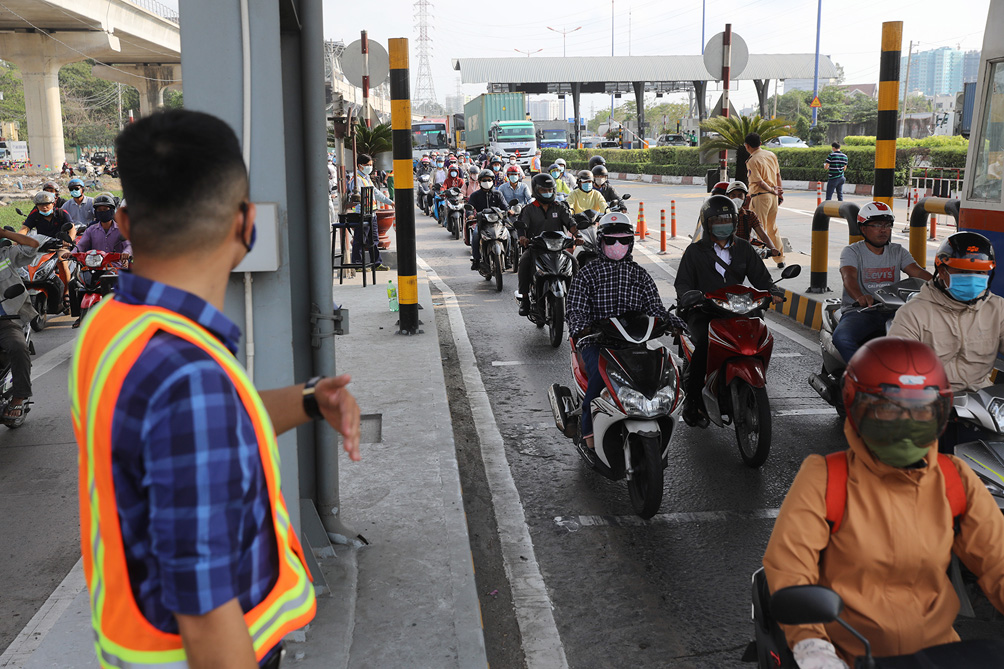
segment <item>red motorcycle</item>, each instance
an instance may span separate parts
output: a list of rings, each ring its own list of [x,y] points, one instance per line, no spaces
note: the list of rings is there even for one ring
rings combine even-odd
[[[742,461],[749,467],[760,467],[767,459],[771,444],[772,421],[766,386],[766,374],[773,347],[773,339],[763,318],[763,313],[772,303],[771,293],[740,285],[733,285],[708,293],[697,290],[688,291],[679,299],[679,310],[684,313],[696,308],[711,317],[708,332],[708,352],[705,379],[701,400],[710,421],[720,427],[733,424]],[[689,366],[694,346],[688,337],[684,336],[680,338],[681,355]],[[792,265],[783,270],[781,279],[792,278],[800,273],[800,266]]]
[[[95,305],[117,285],[119,264],[128,262],[130,258],[129,254],[103,252],[97,249],[84,252],[74,252],[69,255],[78,262],[78,270],[72,280],[72,294],[79,298],[79,303],[71,303],[71,314],[83,318],[91,307]]]

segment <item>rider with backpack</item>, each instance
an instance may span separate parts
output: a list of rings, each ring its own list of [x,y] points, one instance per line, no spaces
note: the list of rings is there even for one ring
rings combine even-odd
[[[953,552],[978,577],[980,586],[997,609],[1004,612],[1004,517],[975,473],[957,457],[937,453],[937,441],[951,410],[952,392],[942,364],[933,351],[921,342],[884,336],[863,345],[848,363],[842,391],[847,413],[844,431],[850,449],[825,456],[811,455],[803,463],[781,507],[762,564],[771,593],[792,585],[817,584],[832,588],[844,601],[843,620],[869,640],[875,657],[912,653],[926,647],[960,640],[952,626],[961,605],[947,573]],[[782,627],[799,669],[844,669],[865,652],[862,644],[838,623]]]

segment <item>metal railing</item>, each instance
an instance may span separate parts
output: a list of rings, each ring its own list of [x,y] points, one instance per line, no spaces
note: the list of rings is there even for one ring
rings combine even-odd
[[[127,2],[142,8],[173,23],[180,25],[179,16],[178,11],[167,6],[155,0],[124,0]]]
[[[964,180],[964,168],[949,168],[932,167],[928,168],[921,168],[913,171],[910,177],[910,190],[917,189],[921,198],[931,196],[949,198],[954,197],[961,192]]]

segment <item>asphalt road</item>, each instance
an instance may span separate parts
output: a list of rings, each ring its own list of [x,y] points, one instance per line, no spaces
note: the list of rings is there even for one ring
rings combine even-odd
[[[632,514],[624,481],[611,482],[584,467],[572,444],[555,427],[545,392],[552,382],[570,383],[568,344],[552,350],[544,333],[517,313],[515,274],[507,274],[502,294],[469,268],[468,249],[428,218],[418,214],[418,252],[456,294],[505,447],[570,667],[744,667],[739,659],[753,632],[750,620],[750,576],[760,563],[776,512],[803,459],[811,453],[827,453],[843,447],[842,423],[805,381],[820,366],[816,333],[771,312],[767,317],[776,339],[768,377],[774,431],[772,453],[763,468],[754,471],[742,465],[732,428],[691,429],[681,422],[672,440],[661,512],[647,523]],[[691,231],[704,194],[694,187],[617,183],[618,189],[645,201],[651,230],[660,210],[675,198],[682,233],[686,220]],[[675,299],[670,272],[677,265],[685,239],[659,260],[638,251],[634,256],[654,277],[667,306]],[[796,247],[808,238],[808,216],[784,210],[779,222]],[[789,197],[806,200],[806,210],[815,205],[815,193]],[[492,620],[486,617],[490,645]],[[443,355],[448,374],[451,357]]]
[[[70,408],[67,394],[68,348],[61,348],[73,340],[77,330],[70,329],[71,317],[50,318],[49,328],[33,336],[37,353],[33,358],[33,377],[50,368],[33,380],[34,405],[22,427],[16,430],[0,428],[0,550],[0,648],[6,648],[56,588],[80,557],[77,481],[77,449],[69,418]]]

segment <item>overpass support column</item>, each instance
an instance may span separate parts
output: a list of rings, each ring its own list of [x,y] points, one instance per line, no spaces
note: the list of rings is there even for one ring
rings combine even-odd
[[[757,93],[761,118],[769,118],[767,108],[767,102],[770,80],[753,80]]]
[[[95,32],[59,33],[60,43],[43,33],[17,33],[0,35],[0,52],[5,60],[15,63],[21,71],[24,87],[27,122],[27,137],[30,160],[33,164],[58,168],[66,160],[58,76],[59,70],[63,65],[83,59],[90,53],[102,54],[120,49],[118,39],[107,33]]]
[[[644,103],[645,81],[632,83],[635,95],[638,126],[638,134],[641,139],[641,145],[637,148],[645,148],[644,143],[644,139],[646,135],[645,124],[645,112]]]
[[[574,135],[575,139],[575,148],[579,148],[581,141],[581,131],[579,122],[580,116],[581,83],[576,82],[571,83],[572,88],[573,110],[575,121],[574,125],[575,129]]]
[[[168,87],[178,85],[181,80],[181,66],[177,64],[145,64],[143,65],[116,65],[112,67],[105,65],[93,65],[92,74],[97,77],[106,80],[131,86],[139,90],[140,107],[139,116],[148,116],[164,105],[164,92]]]
[[[707,113],[705,99],[707,83],[706,81],[693,81],[695,92],[695,97],[697,105],[699,121],[706,119]]]

